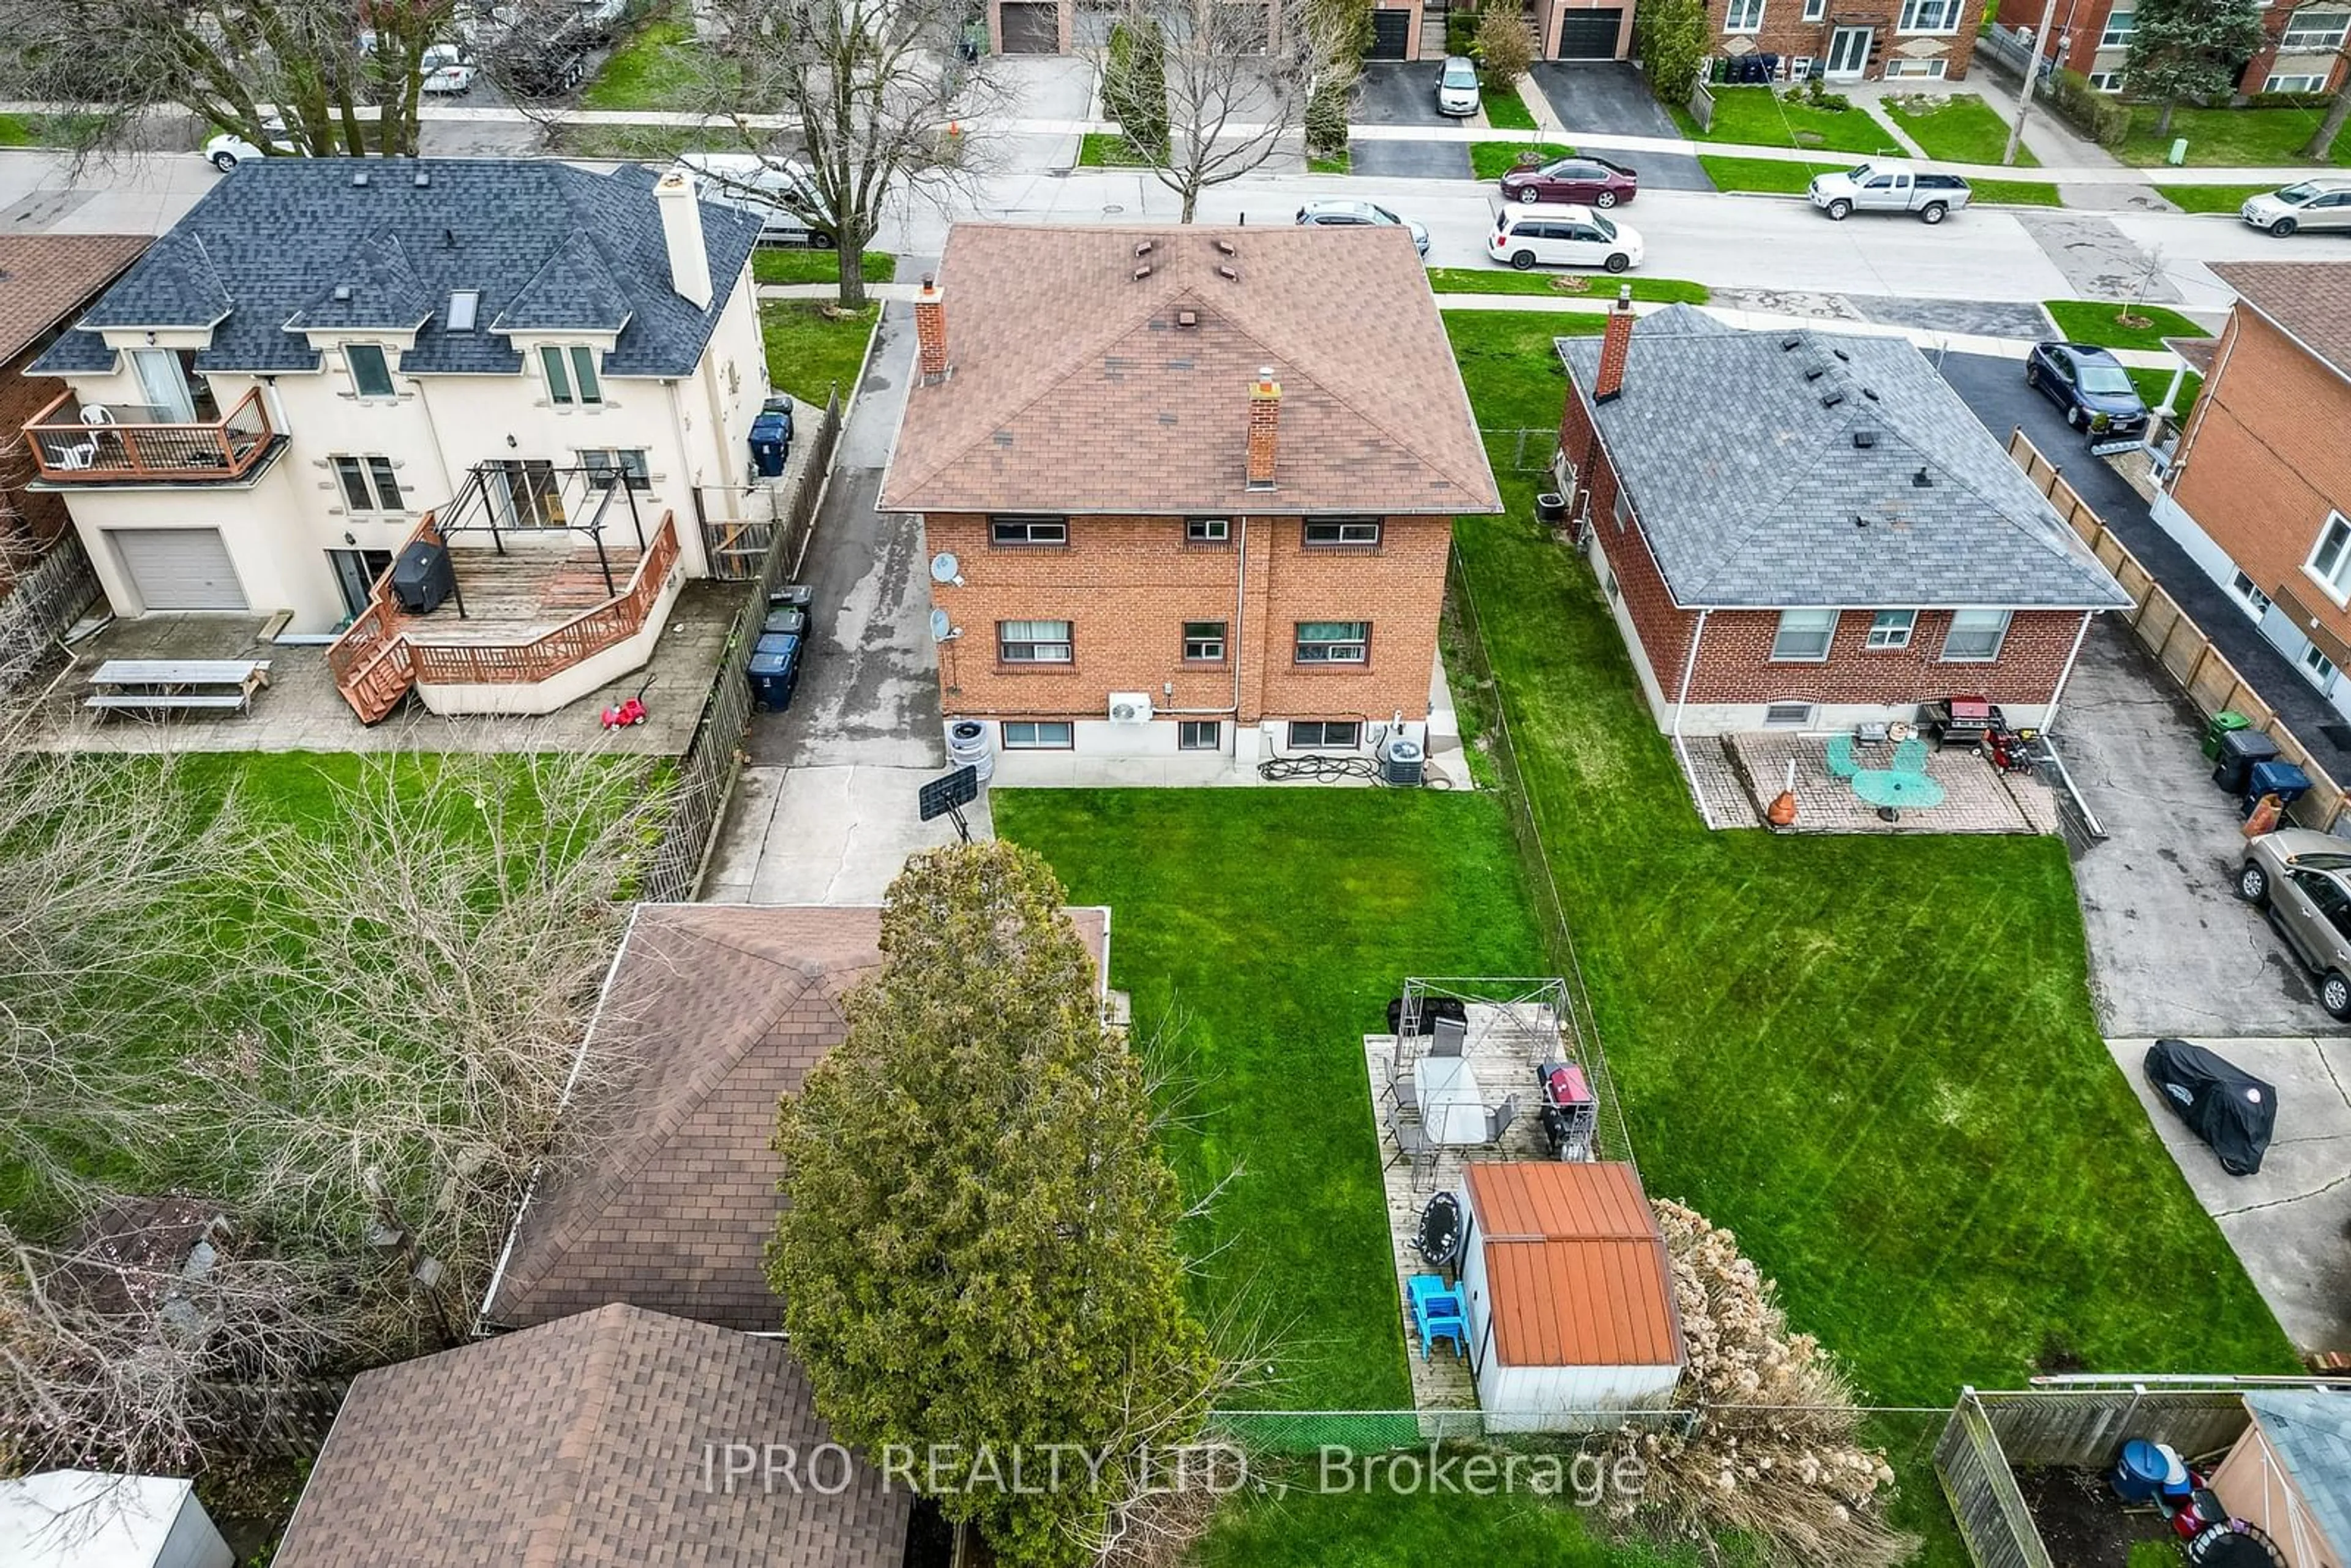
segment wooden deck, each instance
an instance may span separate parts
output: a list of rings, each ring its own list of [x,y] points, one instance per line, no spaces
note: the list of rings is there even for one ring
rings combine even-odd
[[[626,590],[642,553],[632,540],[624,546],[608,538],[605,549],[612,586],[609,589],[593,547],[529,541],[510,543],[503,555],[486,546],[454,544],[449,548],[465,615],[453,598],[427,616],[402,615],[400,627],[412,644],[442,646],[505,645],[531,642]]]
[[[1536,1066],[1541,1061],[1574,1057],[1551,1009],[1538,1004],[1500,1005],[1469,1002],[1464,1053],[1478,1079],[1482,1100],[1491,1109],[1514,1093],[1520,1102],[1517,1115],[1498,1145],[1444,1148],[1433,1173],[1424,1163],[1417,1176],[1399,1155],[1385,1119],[1395,1107],[1389,1087],[1397,1061],[1396,1037],[1384,1034],[1364,1036],[1365,1065],[1374,1112],[1394,1263],[1398,1281],[1399,1332],[1406,1346],[1416,1409],[1475,1409],[1478,1396],[1468,1364],[1442,1343],[1424,1361],[1405,1301],[1405,1280],[1430,1271],[1414,1246],[1422,1210],[1436,1192],[1461,1190],[1463,1165],[1469,1160],[1543,1160]],[[1408,1040],[1400,1068],[1406,1076],[1430,1042],[1426,1036]]]

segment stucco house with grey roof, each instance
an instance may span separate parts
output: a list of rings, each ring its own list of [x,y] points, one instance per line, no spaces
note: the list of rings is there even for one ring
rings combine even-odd
[[[1677,736],[1727,734],[1772,727],[1821,731],[1917,718],[1920,706],[1958,693],[1990,697],[2018,725],[2043,725],[2055,707],[2091,616],[2130,601],[1918,350],[1904,340],[1807,330],[1744,331],[1678,305],[1636,321],[1629,299],[1619,299],[1603,337],[1557,340],[1569,380],[1557,473],[1573,530],[1593,559],[1660,729]]]
[[[436,712],[546,713],[645,662],[684,580],[710,574],[701,499],[747,479],[749,427],[769,392],[748,264],[758,219],[700,199],[690,174],[626,166],[601,175],[547,161],[287,159],[250,162],[224,179],[59,335],[29,372],[64,380],[69,390],[24,426],[41,488],[64,498],[116,612],[286,613],[293,633],[344,632],[328,661],[360,716],[372,723],[413,689]],[[425,612],[391,594],[386,570],[411,545],[447,550],[456,583],[454,601]]]

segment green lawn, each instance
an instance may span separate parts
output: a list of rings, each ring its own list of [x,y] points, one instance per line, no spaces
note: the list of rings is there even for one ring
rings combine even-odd
[[[2255,184],[2173,185],[2160,184],[2154,186],[2156,193],[2187,213],[2238,214],[2244,202],[2253,196],[2270,193],[2279,188],[2273,182]]]
[[[95,126],[95,117],[65,116],[11,112],[0,114],[0,147],[68,146],[73,144],[78,132],[87,131]]]
[[[2126,371],[2143,400],[2151,410],[2158,407],[2170,385],[2171,371],[2157,369],[2129,369]],[[2176,413],[2182,427],[2192,411],[2202,386],[2202,377],[2193,371],[2188,371],[2183,377]]]
[[[839,315],[825,301],[768,300],[761,305],[761,325],[771,382],[778,389],[820,407],[836,386],[845,401],[852,392],[868,340],[879,320],[879,306],[870,304],[862,314]]]
[[[1684,110],[1668,105],[1687,134],[1694,140],[1721,143],[1850,152],[1864,155],[1901,155],[1885,129],[1859,108],[1836,110],[1788,100],[1770,88],[1711,88],[1716,104],[1710,130],[1701,131]]]
[[[1727,1227],[1780,1289],[1792,1322],[1842,1355],[1870,1398],[1942,1406],[1962,1383],[2008,1386],[2053,1357],[2102,1370],[2293,1372],[2294,1354],[2224,1241],[2193,1199],[2095,1033],[2083,936],[2064,845],[2053,838],[1798,838],[1702,829],[1590,571],[1532,523],[1533,476],[1502,475],[1508,517],[1461,519],[1456,530],[1521,759],[1649,1190],[1690,1202]],[[1556,422],[1563,392],[1545,317],[1458,311],[1447,315],[1481,424],[1489,430]]]
[[[2064,340],[2115,349],[2162,350],[2164,337],[2199,338],[2211,335],[2205,329],[2176,311],[2143,303],[2126,306],[2108,301],[2046,300],[2043,304]],[[2126,313],[2146,326],[2125,326],[2117,319]]]
[[[1891,120],[1921,146],[1929,158],[1949,162],[1999,164],[2009,136],[2009,125],[1978,96],[1971,92],[1945,95],[1920,95],[1906,98],[1888,97],[1879,105]],[[2019,146],[2017,167],[2038,166],[2029,148]]]
[[[1239,1172],[1193,1245],[1218,1248],[1201,1287],[1204,1308],[1238,1298],[1261,1307],[1284,1345],[1282,1382],[1252,1401],[1267,1408],[1392,1409],[1410,1406],[1399,1301],[1391,1258],[1361,1036],[1382,1028],[1384,1004],[1409,974],[1514,975],[1544,968],[1503,809],[1494,797],[1384,790],[1001,790],[993,796],[997,831],[1046,854],[1078,903],[1113,906],[1112,984],[1131,991],[1140,1035],[1169,1017],[1182,1020],[1181,1056],[1191,1093],[1170,1151],[1191,1190]]]
[[[690,19],[666,17],[651,21],[620,43],[582,95],[582,106],[590,110],[622,110],[695,108],[708,99],[710,58],[696,42]]]
[[[1435,267],[1428,274],[1433,290],[1438,294],[1476,293],[1590,298],[1597,306],[1616,298],[1619,285],[1630,284],[1635,300],[1704,304],[1711,297],[1707,286],[1684,280],[1644,277],[1614,277],[1583,273],[1523,272],[1499,267],[1491,269]]]
[[[1790,162],[1759,158],[1700,155],[1699,162],[1719,190],[1776,193],[1805,194],[1813,175],[1851,166],[1847,164],[1813,162]]]
[[[752,258],[753,277],[758,283],[780,285],[837,283],[840,277],[840,252],[831,248],[793,248],[763,246],[754,251]],[[863,277],[870,284],[893,281],[897,257],[890,252],[868,251],[863,253]]]
[[[2134,105],[2130,132],[2115,152],[2126,162],[2154,166],[2165,163],[2173,139],[2187,138],[2186,164],[2207,167],[2317,165],[2298,151],[2323,120],[2323,110],[2297,109],[2201,109],[2184,106],[2174,110],[2169,133],[2157,135],[2158,108],[2149,104]],[[2337,138],[2330,162],[2336,166],[2351,165],[2351,133]]]
[[[1495,129],[1535,131],[1539,124],[1516,89],[1500,90],[1481,87],[1480,100],[1488,123]]]
[[[1309,173],[1322,174],[1348,174],[1351,171],[1351,152],[1343,151],[1336,155],[1328,157],[1310,156],[1307,160],[1307,170]]]
[[[1973,201],[1988,204],[2024,204],[2044,206],[2063,205],[2055,184],[2039,182],[1980,179],[1969,181]]]
[[[1469,148],[1473,177],[1482,181],[1496,181],[1520,165],[1522,155],[1532,152],[1540,164],[1573,155],[1575,149],[1563,143],[1532,141],[1481,141],[1471,143]]]
[[[1114,132],[1090,132],[1082,134],[1078,164],[1082,167],[1105,167],[1150,166],[1152,161],[1148,156],[1129,144],[1122,134]]]
[[[1527,1495],[1487,1499],[1397,1495],[1384,1490],[1370,1495],[1274,1495],[1230,1502],[1187,1561],[1200,1568],[1426,1568],[1465,1563],[1483,1568],[1696,1568],[1701,1562],[1733,1568],[1753,1561],[1745,1551],[1702,1557],[1694,1548],[1667,1550],[1638,1542],[1604,1540],[1584,1528],[1577,1509]],[[1315,1484],[1311,1469],[1303,1484]]]

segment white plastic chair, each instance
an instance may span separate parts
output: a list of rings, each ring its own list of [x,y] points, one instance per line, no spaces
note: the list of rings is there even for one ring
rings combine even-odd
[[[109,406],[94,403],[82,406],[79,412],[81,423],[87,426],[98,426],[111,425],[117,423],[116,417]]]

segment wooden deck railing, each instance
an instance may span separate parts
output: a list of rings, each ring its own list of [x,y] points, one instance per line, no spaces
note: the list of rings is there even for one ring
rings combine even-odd
[[[63,483],[238,479],[268,452],[276,433],[257,386],[218,421],[187,423],[87,423],[73,414],[74,394],[68,392],[46,407],[24,428],[41,478]]]
[[[409,646],[401,630],[402,612],[390,590],[392,571],[389,567],[373,583],[368,606],[327,649],[327,667],[346,699],[365,724],[372,724],[386,716],[414,684]],[[395,562],[409,546],[419,542],[442,543],[435,515],[428,513],[393,558]]]

